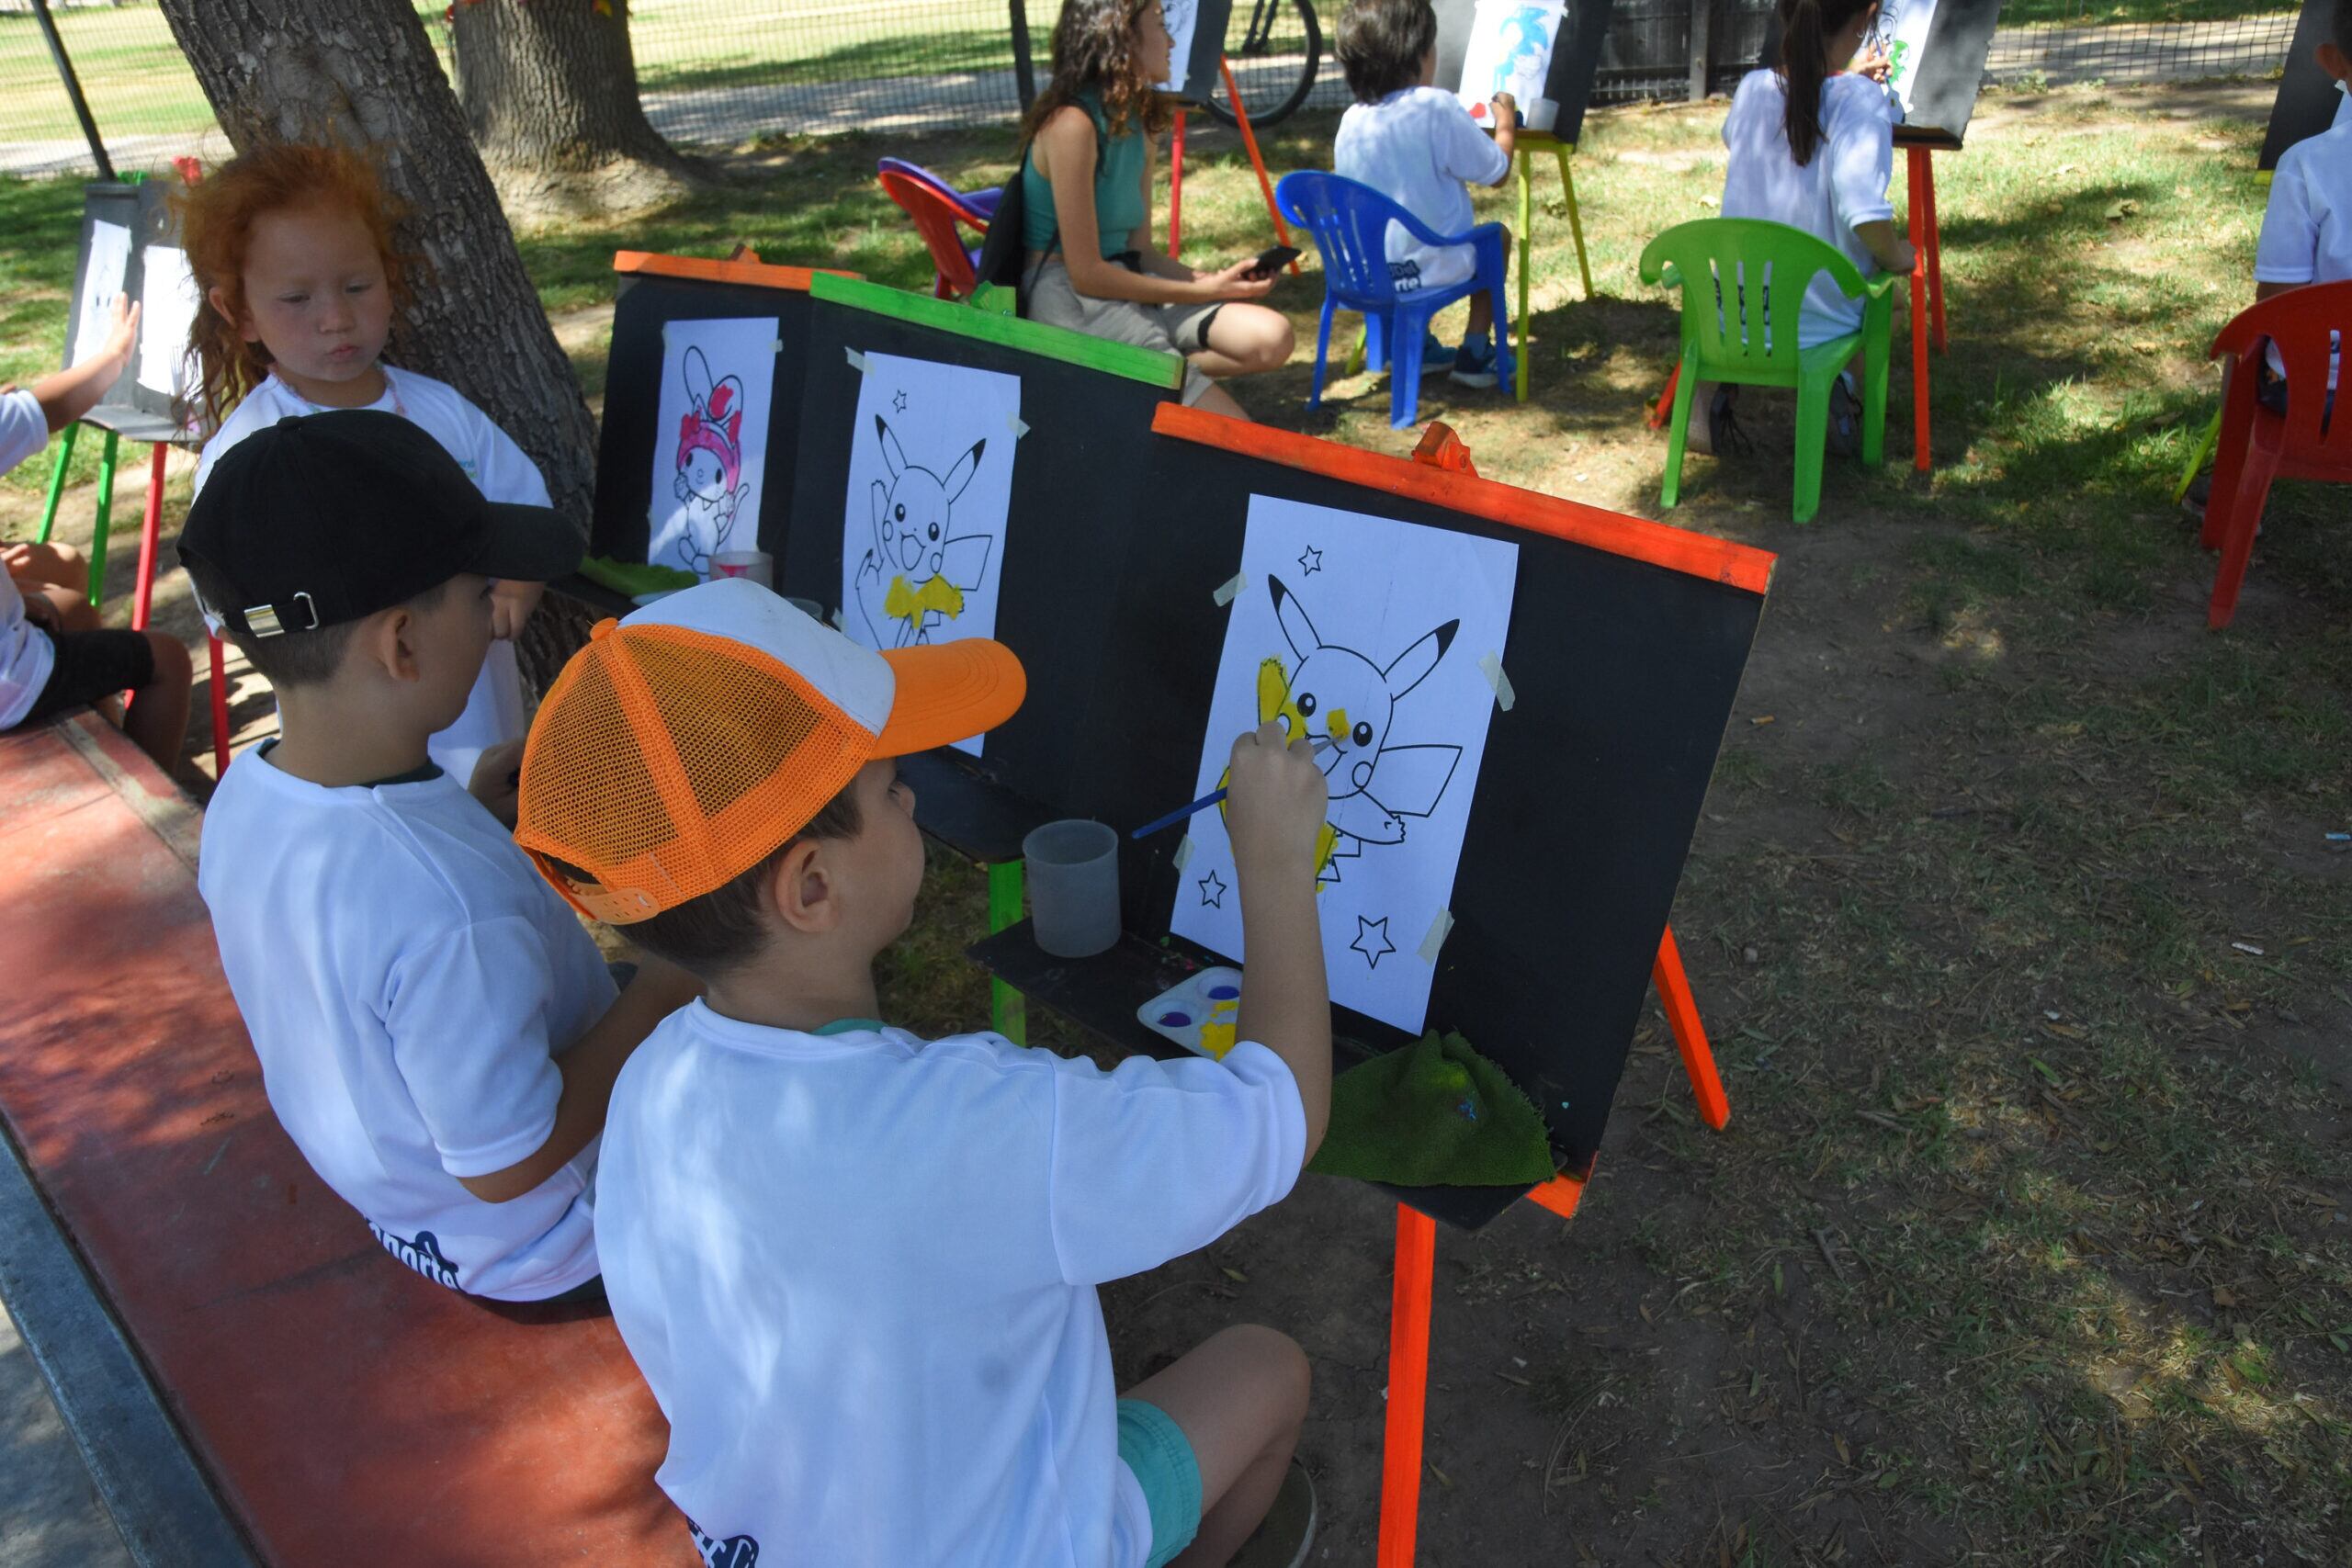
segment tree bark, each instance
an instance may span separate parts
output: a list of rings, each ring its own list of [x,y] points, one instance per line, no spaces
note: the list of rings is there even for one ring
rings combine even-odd
[[[233,146],[243,150],[263,140],[334,141],[368,151],[382,166],[386,189],[406,209],[397,236],[403,249],[421,257],[407,307],[395,318],[390,359],[449,382],[484,410],[539,465],[557,511],[586,538],[593,491],[594,427],[571,367],[548,322],[487,172],[469,139],[466,120],[411,0],[162,0],[162,10]],[[523,643],[526,677],[542,691],[554,668],[540,667],[554,650]]]
[[[625,0],[612,0],[600,11],[591,0],[458,0],[452,11],[458,92],[480,151],[511,211],[568,214],[650,205],[702,181],[702,168],[672,148],[647,121],[639,95]]]

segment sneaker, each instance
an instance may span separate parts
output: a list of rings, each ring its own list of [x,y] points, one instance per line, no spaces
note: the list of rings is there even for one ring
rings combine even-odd
[[[1453,357],[1449,378],[1457,384],[1476,389],[1493,388],[1498,384],[1499,377],[1496,363],[1496,351],[1491,342],[1484,337],[1466,337]]]
[[[1452,364],[1453,351],[1433,333],[1425,333],[1420,370],[1424,378],[1436,373]]]
[[[1308,1472],[1295,1459],[1264,1519],[1230,1561],[1229,1568],[1304,1568],[1316,1540],[1318,1519],[1316,1494]]]
[[[1850,371],[1843,371],[1833,381],[1830,390],[1826,441],[1829,451],[1842,457],[1853,457],[1859,453],[1860,412]]]

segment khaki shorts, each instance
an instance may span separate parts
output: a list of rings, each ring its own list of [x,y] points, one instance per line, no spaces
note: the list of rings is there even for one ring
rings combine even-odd
[[[1213,383],[1191,360],[1189,356],[1205,348],[1209,325],[1221,307],[1221,302],[1159,305],[1081,296],[1075,290],[1063,262],[1050,257],[1029,275],[1023,295],[1029,319],[1150,350],[1172,352],[1187,356],[1182,402],[1193,405]]]

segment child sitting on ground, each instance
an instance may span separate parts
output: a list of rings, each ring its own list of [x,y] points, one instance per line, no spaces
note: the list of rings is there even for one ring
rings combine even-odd
[[[199,495],[222,456],[254,432],[288,416],[333,408],[373,408],[406,417],[431,433],[489,501],[545,508],[550,497],[537,466],[477,406],[445,382],[381,363],[394,311],[406,299],[406,265],[393,245],[394,214],[368,162],[342,148],[271,142],[243,154],[179,195],[184,248],[206,308],[198,312],[189,339],[200,373],[199,400],[209,420],[225,420],[203,449],[194,484]],[[485,749],[521,738],[526,726],[513,643],[544,591],[540,581],[502,581],[493,586],[493,641],[463,712],[432,742],[432,760],[458,779],[469,778]],[[548,513],[545,525],[568,533],[570,528]]]
[[[1839,250],[1866,279],[1879,272],[1908,273],[1915,264],[1914,248],[1894,230],[1888,193],[1893,166],[1894,101],[1883,85],[1887,62],[1877,54],[1856,59],[1879,14],[1876,0],[1780,0],[1781,63],[1747,73],[1736,91],[1722,133],[1729,157],[1720,211],[1724,218],[1760,219],[1804,230]],[[1860,330],[1864,306],[1825,274],[1815,276],[1798,312],[1798,344],[1803,350]],[[1703,384],[1694,389],[1688,444],[1702,453],[1724,453],[1739,441],[1731,412],[1737,389]],[[1832,383],[1826,444],[1841,456],[1860,450],[1860,407],[1849,371]]]
[[[1334,172],[1391,197],[1436,234],[1461,233],[1474,226],[1475,216],[1465,184],[1498,186],[1510,176],[1518,115],[1512,95],[1498,92],[1490,104],[1496,130],[1489,140],[1453,94],[1435,86],[1437,17],[1429,0],[1351,0],[1338,21],[1335,48],[1355,103],[1343,115],[1333,146]],[[1398,293],[1448,287],[1469,279],[1476,272],[1476,250],[1469,244],[1430,247],[1393,223],[1385,241],[1391,275]],[[1498,382],[1491,295],[1483,290],[1470,295],[1468,330],[1451,364],[1450,379],[1473,388],[1491,388]],[[1443,358],[1442,344],[1423,363],[1430,369]]]
[[[187,722],[192,672],[187,649],[177,638],[162,632],[105,629],[83,592],[88,576],[80,554],[51,546],[12,544],[0,549],[7,570],[0,575],[0,731],[40,722],[68,708],[109,700],[128,690],[133,698],[120,718],[125,735],[168,773],[177,765]],[[0,473],[43,450],[51,434],[85,415],[124,372],[136,341],[140,309],[119,295],[106,342],[88,357],[27,388],[0,388]]]
[[[668,964],[647,962],[620,995],[590,935],[534,873],[489,809],[429,759],[426,743],[462,710],[492,635],[492,580],[543,581],[575,566],[579,549],[542,510],[488,503],[431,434],[389,412],[346,411],[288,418],[256,433],[222,458],[190,510],[178,548],[200,596],[279,698],[282,736],[232,762],[208,807],[198,876],[229,984],[251,1034],[274,1111],[305,1157],[395,1258],[448,1288],[505,1301],[594,1297],[598,1271],[590,1206],[597,1140],[614,1076],[655,1022],[698,988]],[[517,748],[485,756],[473,784],[481,798],[505,789]]]
[[[2347,103],[2328,130],[2289,146],[2278,159],[2258,241],[2254,269],[2256,300],[2267,299],[2301,286],[2352,278],[2352,103]],[[2352,87],[2352,0],[2334,0],[2328,37],[2314,51],[2319,66],[2342,86]],[[2285,409],[2283,367],[2270,348],[2259,396],[2276,410]],[[2332,358],[2328,386],[2331,394],[2337,389],[2339,365]]]
[[[1309,1369],[1295,1343],[1265,1327],[1229,1327],[1116,1398],[1096,1286],[1201,1247],[1289,1191],[1328,1120],[1331,1037],[1313,872],[1327,790],[1307,748],[1270,725],[1235,743],[1227,807],[1250,956],[1237,1046],[1222,1061],[1130,1059],[1110,1072],[981,1032],[930,1040],[878,1021],[873,962],[911,922],[925,868],[911,793],[892,759],[995,728],[1018,708],[1025,678],[1008,649],[978,638],[874,653],[745,581],[697,585],[598,629],[547,694],[526,750],[517,840],[574,903],[708,982],[708,996],[662,1023],[616,1086],[599,1178],[597,1229],[616,1323],[672,1425],[661,1484],[687,1517],[706,1561],[818,1562],[831,1568],[1091,1568],[1227,1562],[1284,1493],[1261,1548],[1278,1566],[1304,1562],[1312,1492],[1290,1459],[1306,1406]]]

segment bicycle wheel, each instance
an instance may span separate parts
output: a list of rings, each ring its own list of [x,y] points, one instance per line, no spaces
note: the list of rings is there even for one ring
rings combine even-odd
[[[1225,51],[1244,109],[1254,130],[1278,123],[1301,107],[1316,83],[1322,45],[1319,25],[1310,0],[1235,0],[1226,36]],[[1227,125],[1237,123],[1224,82],[1218,80],[1206,98],[1208,113]]]

